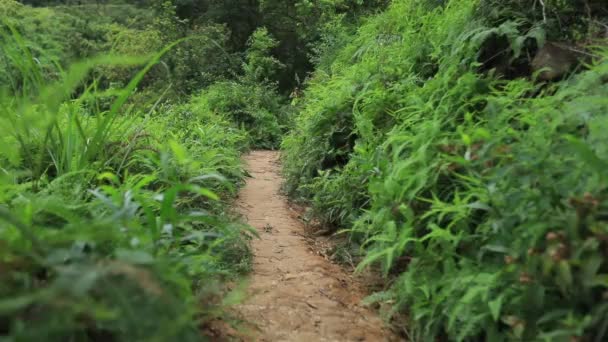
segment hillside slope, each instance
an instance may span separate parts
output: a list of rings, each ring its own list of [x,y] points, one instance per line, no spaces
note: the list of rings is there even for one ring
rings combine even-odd
[[[380,267],[389,281],[385,290],[368,299],[373,302],[392,303],[387,318],[404,311],[410,316],[406,328],[413,340],[498,341],[502,340],[601,341],[607,337],[608,307],[606,301],[608,214],[608,70],[606,42],[607,7],[602,1],[549,1],[524,4],[519,1],[464,0],[432,1],[395,0],[384,12],[369,18],[353,35],[340,35],[342,48],[319,65],[298,104],[295,127],[283,143],[288,191],[294,198],[309,202],[320,220],[349,235],[353,250],[362,254],[361,267]]]

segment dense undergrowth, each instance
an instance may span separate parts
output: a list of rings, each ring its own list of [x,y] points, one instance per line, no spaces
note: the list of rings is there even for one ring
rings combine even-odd
[[[323,2],[321,8],[310,2],[253,1],[77,0],[0,0],[0,251],[0,338],[10,340],[170,341],[200,340],[207,324],[217,318],[232,321],[224,309],[239,298],[226,290],[249,268],[248,242],[253,232],[232,215],[229,206],[245,176],[239,156],[250,148],[278,148],[293,118],[286,94],[311,69],[308,59],[321,32],[337,18],[357,22],[357,14],[376,8],[356,1]]]
[[[602,341],[608,337],[608,262],[608,173],[608,52],[605,47],[608,9],[601,1],[549,1],[539,2],[472,0],[431,1],[396,0],[382,13],[371,17],[351,35],[347,26],[335,25],[326,40],[339,39],[341,48],[327,51],[329,58],[321,58],[297,109],[295,128],[284,141],[287,190],[292,196],[309,201],[319,219],[348,233],[352,244],[360,247],[365,256],[359,267],[380,267],[390,281],[385,290],[370,297],[371,302],[389,303],[388,318],[404,312],[409,316],[402,331],[412,340],[507,341]]]
[[[179,72],[185,69],[170,62],[183,60],[180,54],[214,54],[209,46],[197,49],[192,41],[215,41],[216,25],[205,28],[209,35],[166,42],[178,37],[164,36],[162,16],[132,6],[94,7],[111,17],[94,18],[86,7],[31,8],[8,0],[0,1],[0,137],[0,337],[18,341],[67,340],[123,341],[144,340],[202,340],[202,328],[213,319],[226,318],[225,308],[234,301],[225,284],[249,270],[248,240],[252,231],[238,220],[228,207],[245,175],[239,156],[253,145],[250,133],[231,117],[210,110],[204,95],[181,96],[198,81]],[[222,71],[204,79],[211,83],[224,77],[225,68],[214,66]],[[136,25],[126,22],[134,18],[149,21]]]
[[[243,175],[239,158],[246,146],[246,135],[221,118],[201,111],[195,103],[160,109],[144,115],[135,111],[126,115],[118,112],[119,104],[131,92],[130,88],[120,89],[111,111],[99,111],[95,107],[97,93],[88,92],[69,100],[65,96],[84,71],[79,64],[51,85],[42,84],[38,90],[28,89],[33,96],[20,98],[2,97],[2,117],[0,128],[2,136],[2,195],[0,199],[1,239],[0,332],[17,340],[63,340],[67,339],[116,340],[200,340],[199,326],[222,314],[222,281],[248,269],[248,248],[243,234],[246,230],[232,219],[224,203],[233,195]]]
[[[249,133],[250,142],[254,147],[269,149],[276,149],[279,145],[287,123],[287,119],[283,113],[284,108],[283,99],[277,92],[276,85],[271,80],[283,65],[274,57],[270,53],[272,49],[276,47],[277,43],[268,33],[266,29],[259,29],[252,34],[246,53],[247,57],[243,64],[244,74],[237,79],[217,82],[205,89],[201,97],[200,103],[205,111],[217,113],[228,118]]]
[[[283,148],[287,191],[294,198],[308,202],[319,221],[348,236],[353,251],[360,253],[360,266],[382,270],[387,286],[368,300],[381,305],[406,338],[415,341],[604,341],[608,335],[608,173],[608,8],[603,0],[374,0],[222,1],[166,0],[108,1],[35,0],[27,1],[0,0],[0,337],[15,340],[200,340],[202,327],[215,318],[227,319],[225,308],[239,296],[227,295],[226,284],[249,269],[249,231],[228,209],[245,174],[239,156],[250,148]]]

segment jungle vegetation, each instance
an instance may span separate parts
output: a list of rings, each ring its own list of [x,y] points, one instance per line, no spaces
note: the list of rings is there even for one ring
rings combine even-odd
[[[38,0],[28,1],[0,0],[0,338],[9,341],[77,340],[81,341],[202,340],[204,328],[213,320],[234,321],[227,308],[241,299],[233,285],[250,269],[251,257],[248,241],[257,235],[231,210],[231,202],[247,175],[239,158],[250,149],[282,149],[286,194],[311,208],[314,219],[345,240],[339,254],[357,261],[357,271],[372,270],[384,284],[365,301],[380,308],[383,318],[410,341],[606,341],[608,332],[608,4],[603,0],[165,0]]]

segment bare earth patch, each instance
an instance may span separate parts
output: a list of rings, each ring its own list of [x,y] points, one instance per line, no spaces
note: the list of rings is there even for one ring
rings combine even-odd
[[[290,209],[286,198],[280,194],[281,178],[278,152],[268,151],[254,151],[245,157],[251,177],[242,191],[237,202],[238,210],[260,234],[260,239],[253,239],[254,263],[245,302],[237,307],[239,315],[251,323],[249,336],[231,336],[243,340],[268,341],[399,341],[372,311],[359,303],[365,294],[351,275],[313,251],[306,240],[303,224],[295,217],[295,213]]]

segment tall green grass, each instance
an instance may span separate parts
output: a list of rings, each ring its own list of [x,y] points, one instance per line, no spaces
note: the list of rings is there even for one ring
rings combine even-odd
[[[247,136],[223,118],[207,112],[194,103],[179,105],[157,105],[145,113],[127,102],[145,75],[173,45],[150,57],[103,56],[78,63],[64,70],[58,65],[43,64],[30,47],[30,42],[14,29],[2,31],[1,59],[10,71],[2,75],[12,81],[0,91],[0,134],[3,145],[0,156],[0,336],[14,340],[201,340],[203,324],[224,315],[225,281],[248,269],[247,229],[233,219],[225,204],[234,194],[243,176],[239,155],[247,146]],[[100,65],[140,67],[140,72],[123,88],[102,89],[89,72]]]

